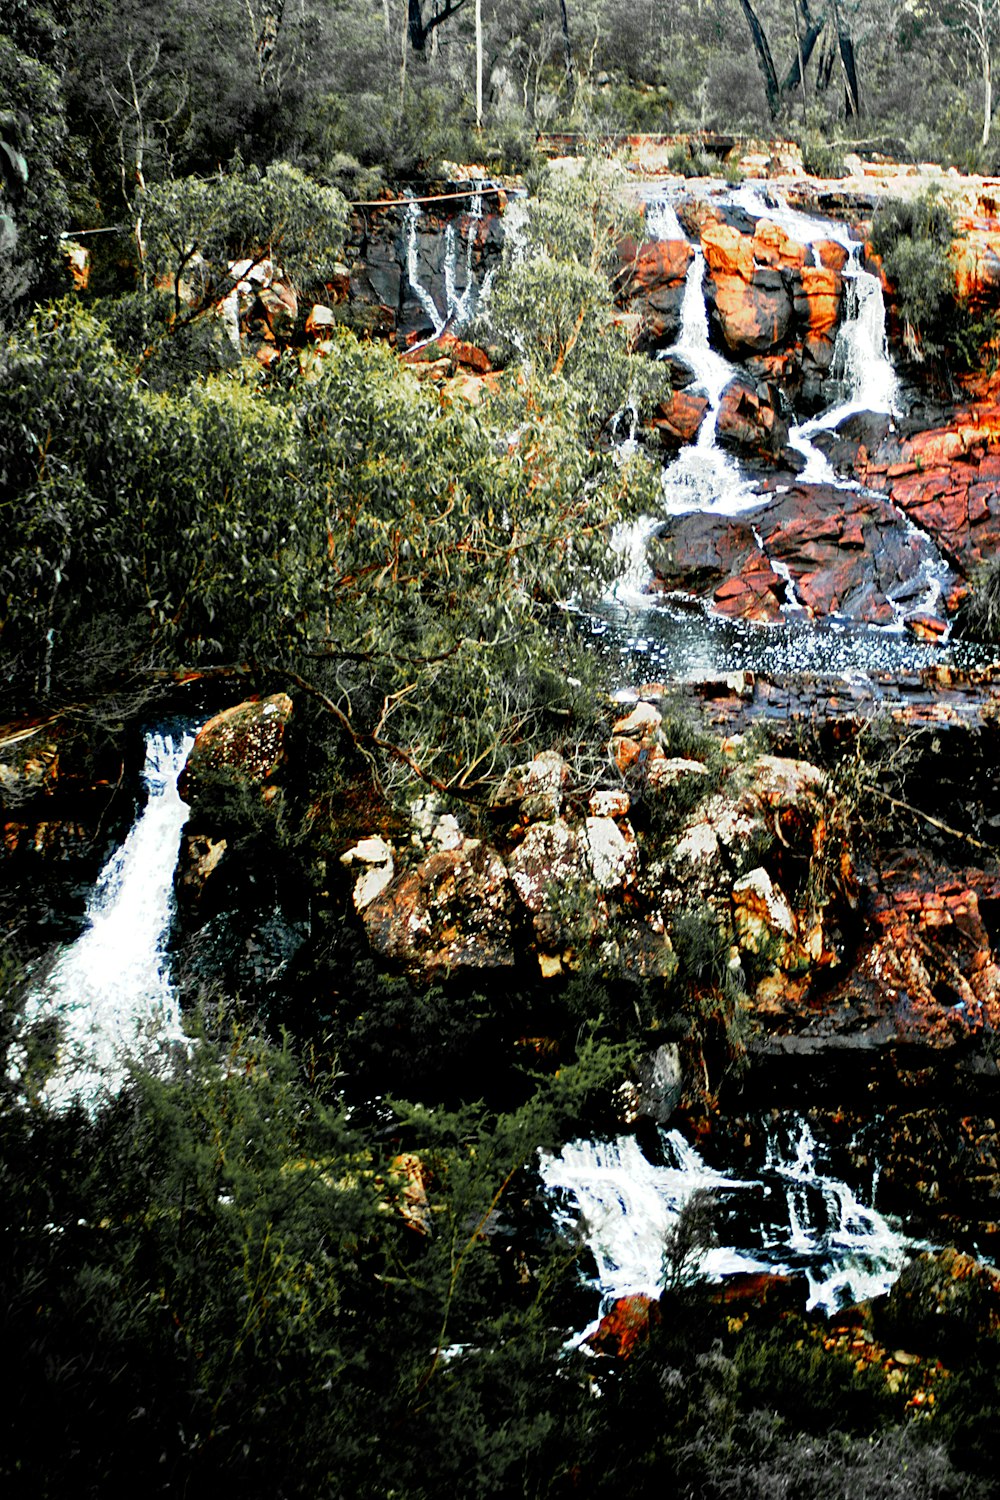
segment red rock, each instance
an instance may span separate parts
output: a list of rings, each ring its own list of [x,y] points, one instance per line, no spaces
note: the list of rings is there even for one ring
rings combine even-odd
[[[603,1317],[597,1330],[587,1339],[587,1343],[598,1353],[627,1360],[637,1347],[647,1342],[652,1328],[660,1321],[661,1312],[658,1301],[644,1294],[635,1294],[618,1300],[610,1312]]]
[[[814,243],[813,247],[821,266],[837,272],[842,271],[849,258],[848,252],[844,246],[837,241],[829,240],[821,240]]]
[[[511,923],[513,899],[505,865],[493,849],[477,840],[465,840],[460,848],[434,852],[414,868],[402,872],[364,909],[363,920],[371,945],[381,956],[418,966],[423,972],[438,974],[465,968],[506,968],[514,963]]]
[[[800,272],[799,285],[796,289],[794,303],[796,312],[806,324],[811,337],[833,337],[840,318],[843,290],[842,277],[835,271],[819,267],[806,266]]]
[[[941,640],[948,630],[946,622],[937,617],[923,613],[915,613],[906,618],[906,627],[909,632],[919,639],[933,642]]]
[[[692,442],[697,435],[708,408],[707,398],[694,395],[682,390],[675,390],[668,400],[660,404],[649,425],[663,447],[677,447]]]
[[[647,242],[640,246],[631,262],[631,273],[634,288],[648,292],[664,286],[683,282],[694,254],[692,247],[686,240],[660,240]]]

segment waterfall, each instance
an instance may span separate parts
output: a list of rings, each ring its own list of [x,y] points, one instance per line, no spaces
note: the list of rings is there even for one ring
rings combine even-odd
[[[177,782],[194,740],[190,733],[151,733],[147,736],[143,781],[148,797],[126,839],[102,869],[87,907],[87,926],[79,938],[61,953],[29,1009],[29,1018],[56,1015],[62,1026],[59,1061],[46,1089],[47,1101],[58,1106],[78,1100],[88,1105],[124,1082],[130,1058],[156,1059],[182,1040],[179,1012],[170,981],[165,948],[173,912],[173,878],[187,807],[178,794]]]
[[[468,224],[464,238],[457,233],[454,220],[448,223],[444,232],[444,250],[442,264],[445,304],[443,311],[439,309],[431,292],[421,282],[417,230],[423,214],[417,201],[410,201],[406,213],[406,257],[407,279],[412,293],[430,320],[433,330],[432,339],[438,337],[447,327],[456,328],[468,322],[475,310],[477,301],[477,285],[473,274],[472,263],[476,240],[476,226],[484,214],[484,194],[480,191],[471,191]],[[464,256],[460,259],[460,245],[464,246]],[[460,278],[465,285],[459,286]]]
[[[837,332],[831,374],[840,389],[841,399],[822,414],[793,428],[788,443],[806,458],[806,466],[800,477],[806,482],[829,483],[845,489],[857,489],[857,485],[839,478],[823,453],[810,440],[819,432],[832,431],[849,416],[859,412],[893,412],[897,392],[897,380],[888,349],[884,299],[878,278],[862,269],[859,260],[860,247],[852,242],[849,260],[843,271],[847,312]]]
[[[794,1114],[768,1126],[765,1159],[758,1173],[737,1178],[710,1167],[678,1131],[660,1132],[664,1165],[651,1164],[632,1135],[604,1143],[573,1141],[556,1154],[540,1154],[540,1170],[561,1227],[581,1231],[597,1263],[597,1285],[605,1309],[620,1297],[638,1293],[657,1295],[662,1287],[661,1261],[665,1234],[695,1190],[708,1190],[714,1199],[719,1243],[703,1252],[699,1271],[712,1281],[737,1272],[803,1273],[808,1283],[808,1305],[832,1314],[841,1306],[888,1290],[905,1261],[906,1243],[874,1208],[861,1203],[853,1189],[816,1164],[820,1152],[808,1123]]]
[[[438,337],[447,322],[447,313],[441,315],[431,294],[421,283],[418,261],[417,232],[417,225],[422,216],[420,206],[414,201],[409,204],[406,215],[407,223],[407,277],[411,291],[429,318],[433,329],[433,337]]]

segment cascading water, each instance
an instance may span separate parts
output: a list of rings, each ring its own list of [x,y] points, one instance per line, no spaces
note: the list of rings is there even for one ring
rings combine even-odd
[[[949,568],[931,539],[881,499],[909,540],[915,566],[886,588],[895,621],[889,626],[861,628],[830,619],[817,629],[798,605],[793,578],[784,562],[769,556],[772,569],[786,579],[785,628],[777,632],[693,610],[667,597],[649,595],[648,539],[664,516],[699,511],[736,515],[764,502],[755,482],[716,442],[716,418],[722,392],[739,371],[710,345],[702,254],[697,247],[685,284],[678,341],[669,352],[692,371],[692,390],[702,390],[710,406],[697,438],[663,469],[661,514],[617,529],[613,543],[623,559],[620,576],[589,624],[594,646],[618,669],[613,686],[626,685],[636,670],[649,679],[708,674],[745,668],[763,672],[802,671],[849,672],[911,668],[948,659],[972,666],[989,657],[969,643],[921,645],[903,631],[905,620],[917,611],[935,612]],[[861,247],[845,225],[792,210],[774,195],[746,185],[729,196],[731,204],[751,218],[767,218],[813,252],[820,241],[837,242],[845,251],[845,316],[838,331],[831,376],[836,398],[827,411],[791,429],[789,442],[806,460],[798,482],[821,483],[854,493],[861,487],[840,477],[812,439],[860,411],[894,412],[898,386],[887,348],[884,301],[879,281],[860,266]],[[672,204],[661,195],[646,202],[646,224],[651,238],[686,238]]]
[[[606,1143],[573,1141],[557,1154],[541,1154],[540,1171],[563,1228],[580,1228],[597,1263],[597,1285],[604,1310],[620,1297],[638,1293],[656,1295],[662,1288],[662,1258],[665,1235],[695,1191],[706,1190],[713,1196],[718,1244],[703,1253],[698,1270],[711,1281],[739,1272],[802,1273],[809,1285],[808,1306],[832,1313],[843,1305],[888,1291],[905,1261],[907,1245],[873,1206],[863,1204],[850,1186],[825,1172],[817,1162],[819,1149],[807,1122],[791,1115],[770,1126],[765,1161],[754,1176],[734,1177],[710,1167],[677,1131],[661,1132],[663,1165],[652,1164],[631,1135]]]
[[[165,950],[173,909],[173,875],[188,807],[179,797],[177,782],[193,743],[192,734],[151,732],[147,738],[143,780],[148,798],[126,839],[101,872],[87,908],[87,927],[78,939],[61,953],[29,1010],[29,1017],[56,1016],[62,1028],[58,1066],[45,1091],[50,1104],[66,1105],[76,1100],[88,1104],[121,1086],[130,1058],[161,1058],[183,1040],[176,998],[171,987]]]
[[[431,292],[422,283],[418,239],[418,227],[423,214],[418,202],[413,201],[408,205],[406,217],[406,251],[407,279],[412,293],[428,317],[433,329],[432,339],[438,337],[447,327],[456,328],[467,322],[475,311],[478,299],[486,289],[477,287],[472,265],[478,225],[484,215],[484,193],[474,191],[470,193],[470,204],[464,236],[456,232],[455,222],[449,222],[444,231],[444,254],[441,266],[445,306],[440,310]],[[464,255],[460,255],[460,246],[464,246]]]

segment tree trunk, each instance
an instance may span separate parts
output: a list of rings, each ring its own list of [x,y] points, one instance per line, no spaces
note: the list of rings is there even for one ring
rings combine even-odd
[[[984,148],[988,145],[991,127],[992,111],[992,77],[990,49],[987,42],[983,49],[984,116],[983,129],[981,143]]]
[[[840,11],[839,0],[833,0],[833,12],[841,64],[845,82],[845,94],[848,117],[860,118],[860,96],[853,41]]]
[[[566,0],[560,0],[561,12],[561,22],[564,45],[566,76],[571,86],[573,81],[573,65]]]
[[[826,25],[826,15],[822,15],[817,22],[810,13],[807,0],[799,0],[796,7],[797,53],[782,84],[782,92],[788,95],[801,85],[804,98],[805,82],[804,76],[817,43]],[[804,33],[799,34],[799,9],[805,25]]]
[[[759,65],[763,78],[769,111],[773,119],[777,117],[780,111],[780,90],[772,57],[765,32],[749,0],[739,0],[748,25],[757,55]]]
[[[476,129],[481,131],[483,122],[483,42],[482,19],[482,0],[475,0],[475,39],[476,61]]]

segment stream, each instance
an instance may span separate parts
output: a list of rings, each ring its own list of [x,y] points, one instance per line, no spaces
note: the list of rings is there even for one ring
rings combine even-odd
[[[747,1175],[705,1161],[677,1131],[660,1131],[657,1150],[647,1156],[633,1135],[606,1142],[575,1140],[539,1162],[557,1222],[583,1233],[595,1257],[602,1308],[629,1293],[658,1291],[663,1236],[694,1191],[707,1188],[715,1204],[718,1243],[703,1254],[702,1273],[717,1279],[741,1270],[801,1273],[808,1281],[810,1306],[826,1311],[888,1289],[904,1262],[908,1241],[876,1208],[876,1180],[848,1183],[834,1175],[807,1121],[785,1110],[770,1123],[765,1162]],[[834,619],[818,626],[805,618],[790,589],[785,619],[776,626],[748,625],[714,616],[682,599],[649,596],[646,539],[663,516],[693,509],[735,514],[761,502],[756,480],[716,440],[715,422],[724,389],[738,370],[711,347],[700,248],[687,277],[680,335],[672,351],[693,370],[694,386],[708,397],[710,414],[695,441],[663,468],[662,513],[620,533],[622,576],[598,608],[581,616],[594,648],[606,659],[612,688],[733,671],[863,673],[951,661],[964,667],[993,656],[959,644],[923,645],[904,633],[901,606],[891,627],[861,626]],[[158,728],[148,733],[143,778],[146,795],[129,835],[101,872],[88,906],[86,931],[60,954],[32,1000],[36,1015],[58,1013],[66,1027],[59,1067],[47,1090],[51,1103],[94,1102],[126,1079],[129,1057],[164,1059],[184,1040],[167,954],[173,906],[172,879],[187,810],[176,783],[194,739],[191,732]],[[791,442],[804,457],[806,477],[849,490],[811,441],[855,410],[892,411],[897,387],[885,344],[885,314],[878,281],[861,269],[845,227],[794,214],[744,188],[734,197],[747,214],[775,219],[800,241],[839,238],[852,257],[844,274],[853,288],[835,354],[836,400],[827,412],[792,429]],[[469,258],[452,235],[447,242],[447,308],[439,308],[420,285],[416,205],[409,220],[410,282],[437,330],[469,313],[476,299]],[[647,214],[651,233],[665,239],[683,235],[668,199],[651,195]],[[921,588],[932,596],[942,564],[928,540]]]

